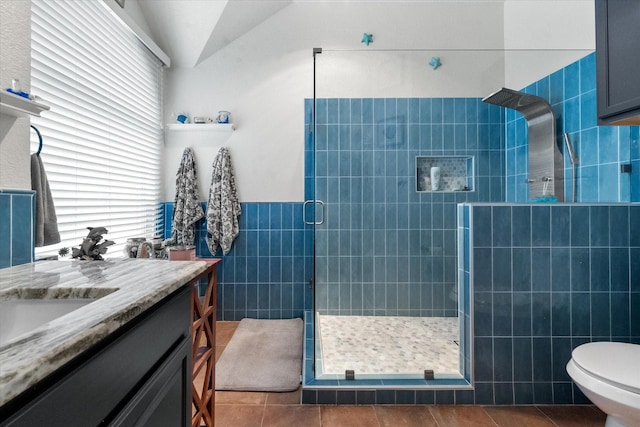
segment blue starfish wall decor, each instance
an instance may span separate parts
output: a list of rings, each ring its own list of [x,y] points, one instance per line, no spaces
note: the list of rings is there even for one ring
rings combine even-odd
[[[373,36],[372,34],[364,33],[361,42],[368,46],[369,44],[373,42]]]
[[[430,66],[435,70],[441,66],[442,64],[439,57],[432,57],[429,63]]]

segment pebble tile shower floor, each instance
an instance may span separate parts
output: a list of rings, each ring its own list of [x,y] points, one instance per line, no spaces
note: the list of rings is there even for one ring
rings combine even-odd
[[[350,316],[318,315],[321,336],[322,374],[344,374],[346,370],[354,370],[357,376],[405,374],[423,375],[425,369],[434,370],[436,375],[459,375],[458,339],[459,339],[458,317],[407,317],[385,316]]]

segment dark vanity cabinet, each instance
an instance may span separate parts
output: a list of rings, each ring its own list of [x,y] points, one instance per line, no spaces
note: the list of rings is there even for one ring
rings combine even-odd
[[[640,124],[640,0],[595,0],[596,14],[596,47],[597,93],[598,122],[602,125],[635,125]]]
[[[183,287],[102,340],[99,344],[81,354],[56,372],[8,404],[13,407],[8,419],[0,422],[0,426],[22,427],[27,426],[67,427],[78,426],[122,426],[185,427],[190,426],[191,378],[191,351],[190,286]]]

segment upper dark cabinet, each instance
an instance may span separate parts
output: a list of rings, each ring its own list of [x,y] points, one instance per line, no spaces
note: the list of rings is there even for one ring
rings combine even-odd
[[[595,0],[596,12],[596,54],[598,122],[602,125],[635,125],[640,124],[640,0]]]

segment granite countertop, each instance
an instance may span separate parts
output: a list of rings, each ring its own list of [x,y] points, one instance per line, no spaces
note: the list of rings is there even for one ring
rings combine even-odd
[[[99,298],[93,302],[15,338],[0,346],[0,407],[56,370],[76,356],[104,338],[206,270],[207,264],[202,261],[176,261],[124,259],[97,261],[45,261],[0,269],[0,302],[17,298],[30,299],[71,298]]]

